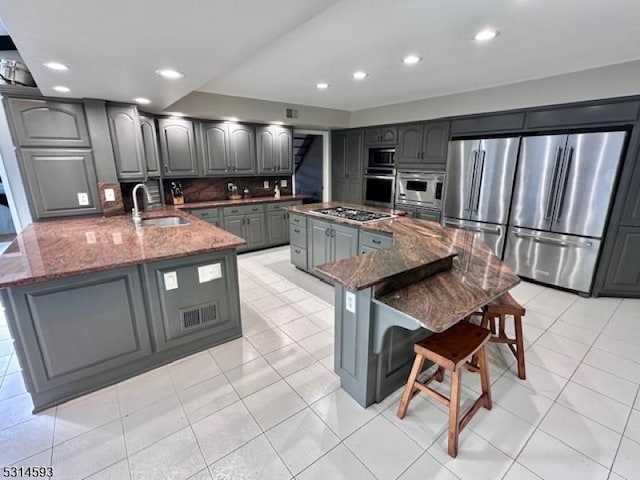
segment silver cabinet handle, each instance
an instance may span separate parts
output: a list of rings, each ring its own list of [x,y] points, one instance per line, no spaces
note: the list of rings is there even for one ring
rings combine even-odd
[[[593,243],[588,241],[584,242],[567,240],[559,240],[552,238],[519,232],[514,232],[514,235],[519,238],[529,238],[533,240],[537,243],[549,244],[554,245],[569,247],[582,248],[588,248],[592,247]]]
[[[555,217],[555,221],[560,220],[564,204],[566,190],[573,157],[574,148],[570,147],[568,152],[566,161],[563,169],[562,176],[562,180],[558,183],[561,185],[561,189],[558,194],[558,204],[556,208]]]
[[[477,162],[478,151],[473,149],[472,154],[471,180],[471,184],[469,188],[468,197],[468,201],[466,210],[470,211],[472,210],[473,200],[475,189]]]
[[[477,168],[476,179],[475,199],[474,206],[474,211],[477,212],[479,207],[481,191],[483,178],[484,168],[484,163],[486,151],[482,150],[479,156]]]
[[[372,239],[372,243],[375,244],[379,245],[379,244],[383,243],[381,241],[376,239]]]
[[[547,204],[545,210],[545,220],[549,220],[551,218],[553,211],[553,207],[555,203],[555,193],[557,189],[558,174],[560,162],[562,158],[562,154],[563,150],[561,147],[558,147],[556,153],[556,158],[554,163],[554,167],[551,186],[551,190],[547,199]]]
[[[469,231],[480,233],[487,233],[500,234],[500,228],[481,227],[475,226],[466,225],[454,222],[449,221],[445,221],[445,226],[449,226]]]

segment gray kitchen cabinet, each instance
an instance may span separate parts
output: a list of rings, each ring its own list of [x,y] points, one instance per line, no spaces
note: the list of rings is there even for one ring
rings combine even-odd
[[[398,138],[398,130],[397,126],[384,126],[382,127],[371,127],[365,129],[365,137],[364,143],[368,146],[392,146],[397,144]]]
[[[262,125],[256,127],[256,145],[257,151],[258,173],[263,174],[275,173],[284,174],[290,174],[292,170],[293,146],[293,134],[291,129],[279,126],[271,125]]]
[[[179,118],[160,118],[158,122],[159,137],[165,177],[192,177],[198,175],[198,170],[197,155],[195,146],[193,124],[191,120]]]
[[[358,255],[358,229],[356,228],[316,219],[309,219],[308,258],[308,266],[311,271],[317,266],[325,263],[340,260]]]
[[[136,106],[126,105],[107,105],[107,115],[117,174],[119,180],[144,180],[146,177],[146,166],[143,151],[142,136],[142,132]]]
[[[446,164],[447,149],[449,138],[450,126],[450,122],[427,122],[404,125],[400,125],[398,139],[398,147],[395,158],[396,165],[398,169],[418,169],[441,168]]]
[[[229,232],[239,237],[244,238],[244,222],[245,224],[244,216],[224,216],[224,229]],[[238,247],[239,252],[247,247]]]
[[[269,212],[266,214],[267,222],[268,243],[270,246],[281,245],[289,243],[289,226],[288,213],[283,211]]]
[[[203,122],[199,124],[201,143],[200,149],[201,163],[201,170],[204,175],[223,175],[232,170],[230,155],[230,145],[228,125],[223,122]]]
[[[221,224],[221,219],[220,210],[217,208],[203,208],[199,209],[195,209],[189,210],[189,213],[207,222],[219,227]]]
[[[640,227],[631,227],[621,226],[618,230],[612,256],[609,262],[605,279],[605,283],[602,289],[602,293],[607,295],[640,297]]]
[[[34,217],[39,218],[92,214],[101,212],[94,161],[92,151],[88,149],[34,148],[23,148],[19,153],[33,210]]]
[[[33,395],[87,379],[120,367],[125,367],[131,362],[152,354],[141,278],[138,268],[134,266],[44,282],[2,291],[3,301],[9,299],[13,308],[7,310],[21,364],[25,370],[29,391]]]
[[[159,177],[161,174],[160,159],[158,144],[158,137],[154,117],[150,115],[139,113],[140,128],[141,132],[144,163],[146,166],[147,177]]]
[[[335,132],[332,135],[332,176],[332,200],[337,201],[343,201],[353,203],[361,203],[362,199],[363,164],[364,148],[364,131],[360,129]]]
[[[358,248],[361,253],[373,251],[392,246],[392,236],[388,235],[384,235],[364,230],[360,230],[359,237],[359,248]]]
[[[306,216],[293,213],[289,214],[289,234],[291,247],[290,250],[292,264],[301,269],[306,271],[308,268],[308,258],[307,247],[308,243],[307,232],[307,220]]]
[[[247,242],[247,248],[251,250],[263,247],[267,244],[266,230],[265,225],[265,218],[264,214],[252,214],[244,216],[246,220],[245,227],[245,236],[243,237]]]
[[[238,281],[234,255],[227,252],[144,264],[143,269],[149,288],[150,298],[151,328],[156,349],[162,351],[208,337],[215,343],[215,339],[236,337],[241,334],[241,327],[237,286]],[[167,274],[175,276],[177,288],[167,289],[164,278]]]
[[[228,124],[229,134],[229,150],[231,170],[233,173],[246,174],[254,174],[257,172],[256,163],[256,155],[255,132],[254,126],[232,123]]]
[[[21,147],[48,147],[85,148],[91,145],[83,104],[79,103],[39,99],[15,98],[4,98],[10,116],[13,129],[15,145]]]

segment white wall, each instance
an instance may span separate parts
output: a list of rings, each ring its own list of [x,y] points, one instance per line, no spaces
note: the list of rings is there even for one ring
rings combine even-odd
[[[395,123],[519,108],[640,94],[640,61],[632,62],[513,84],[468,92],[360,110],[351,112],[350,126],[355,127],[388,123]]]
[[[305,128],[318,128],[322,129],[335,128],[345,128],[349,126],[350,116],[348,111],[308,106],[289,104],[241,97],[237,97],[196,91],[184,97],[166,109],[166,112],[180,112],[186,115],[200,118],[223,119],[227,117],[238,117],[240,121],[267,123],[282,121],[287,125]],[[299,115],[298,119],[285,119],[285,108],[297,108]]]

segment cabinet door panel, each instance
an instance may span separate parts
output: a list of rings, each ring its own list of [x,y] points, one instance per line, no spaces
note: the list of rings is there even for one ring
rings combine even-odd
[[[147,174],[150,177],[156,177],[160,176],[160,157],[158,147],[158,140],[154,117],[143,114],[139,115],[142,138],[143,156],[145,161]]]
[[[423,124],[410,124],[400,126],[398,132],[398,148],[396,154],[396,164],[400,167],[404,165],[407,166],[414,166],[421,163],[421,156],[423,144]]]
[[[640,228],[636,227],[619,227],[617,236],[613,252],[613,256],[610,260],[604,288],[605,291],[619,295],[627,295],[640,296]]]
[[[293,170],[293,133],[291,129],[289,129],[278,127],[277,130],[275,154],[276,154],[276,160],[278,167],[278,172],[291,174]]]
[[[380,128],[368,128],[366,129],[365,130],[365,144],[368,145],[377,145],[380,141]]]
[[[83,105],[78,103],[33,99],[10,98],[6,99],[14,128],[16,137],[16,145],[27,147],[87,147],[91,146]]]
[[[232,217],[226,217],[226,215],[223,219],[224,225],[224,230],[225,230],[237,236],[246,240],[245,234],[244,223],[244,216]],[[237,247],[237,251],[241,252],[247,250],[248,246],[241,246]]]
[[[198,172],[193,130],[193,126],[191,120],[175,119],[161,119],[158,121],[160,134],[160,142],[164,165],[165,176],[170,177],[195,176]]]
[[[331,177],[340,180],[344,180],[346,172],[345,168],[347,155],[346,150],[347,140],[346,132],[334,132],[331,136]]]
[[[358,229],[341,225],[337,225],[333,224],[332,245],[333,249],[331,259],[333,261],[345,259],[358,255]]]
[[[397,144],[397,137],[398,131],[397,127],[391,126],[389,127],[381,127],[380,132],[380,143],[387,145]]]
[[[245,215],[246,222],[245,227],[245,239],[247,240],[248,248],[256,248],[266,245],[265,214],[262,214]]]
[[[346,194],[347,184],[343,181],[338,181],[337,179],[333,179],[332,184],[332,188],[331,197],[332,201],[346,201]]]
[[[234,124],[229,124],[230,148],[230,155],[232,170],[239,173],[256,173],[256,157],[255,134],[253,126]]]
[[[271,212],[267,214],[268,240],[269,245],[280,245],[288,242],[288,237],[289,227],[285,212]]]
[[[256,132],[258,169],[259,173],[271,173],[275,171],[278,164],[276,157],[276,131],[274,126],[259,126]]]
[[[140,124],[136,108],[132,106],[122,106],[108,105],[107,110],[108,120],[116,167],[118,178],[122,180],[139,179],[143,180],[146,176],[146,170],[143,159],[142,140],[142,134],[140,128]]]
[[[308,250],[309,260],[308,265],[310,270],[312,270],[317,266],[329,262],[331,259],[330,255],[331,251],[330,233],[331,223],[315,220],[309,220],[309,241]]]
[[[449,138],[449,122],[440,122],[436,123],[427,123],[424,125],[423,148],[424,153],[422,161],[429,166],[442,166],[444,170],[447,158],[447,149]]]
[[[72,149],[22,149],[20,153],[25,172],[30,195],[37,218],[42,218],[97,213],[101,211],[97,186],[97,181],[93,157],[90,150]]]
[[[219,122],[214,123],[204,123],[201,125],[202,141],[202,151],[203,171],[205,175],[215,175],[227,173],[230,167],[229,148],[229,137],[228,128],[226,124]]]
[[[364,134],[362,130],[348,131],[347,137],[346,154],[345,177],[350,180],[354,180],[361,179],[363,175]]]

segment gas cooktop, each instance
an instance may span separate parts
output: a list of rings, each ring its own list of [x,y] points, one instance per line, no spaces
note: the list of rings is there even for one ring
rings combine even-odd
[[[340,207],[319,209],[311,210],[314,212],[329,216],[341,218],[360,223],[364,223],[376,221],[393,218],[396,216],[394,215],[357,209],[342,206]]]

